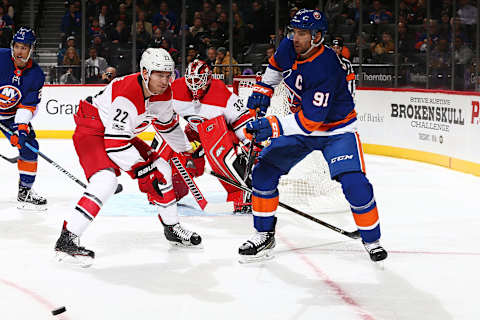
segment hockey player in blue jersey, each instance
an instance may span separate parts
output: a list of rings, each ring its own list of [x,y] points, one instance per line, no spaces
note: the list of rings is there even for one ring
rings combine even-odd
[[[14,133],[10,135],[2,130],[3,134],[9,139],[11,144],[19,149],[19,158],[17,162],[20,176],[19,182],[18,205],[20,209],[42,210],[46,209],[47,200],[34,192],[32,188],[36,176],[38,155],[25,146],[27,142],[37,150],[39,146],[35,134],[30,122],[37,110],[37,106],[40,101],[42,88],[44,84],[45,77],[42,70],[31,58],[36,40],[34,32],[30,28],[22,27],[14,34],[10,49],[0,47],[0,123]]]
[[[257,142],[270,139],[270,144],[262,150],[252,173],[252,199],[255,234],[238,249],[242,259],[246,262],[265,259],[275,245],[275,231],[276,219],[275,214],[279,201],[278,183],[281,176],[288,173],[291,168],[314,150],[321,150],[329,166],[331,177],[341,183],[343,192],[351,207],[352,213],[366,249],[373,261],[379,261],[387,258],[387,253],[380,244],[380,224],[372,186],[366,177],[362,149],[355,126],[356,116],[353,99],[347,87],[346,72],[335,52],[322,44],[324,34],[327,29],[327,21],[321,11],[302,9],[291,20],[292,33],[281,42],[260,82],[256,84],[248,101],[248,107],[253,110],[259,110],[259,115],[264,115],[273,93],[273,87],[283,80],[289,92],[290,107],[294,113],[284,116],[270,116],[260,118],[247,124],[246,132],[254,136]]]

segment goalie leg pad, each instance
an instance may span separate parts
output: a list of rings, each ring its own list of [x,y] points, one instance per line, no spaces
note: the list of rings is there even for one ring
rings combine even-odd
[[[245,166],[243,166],[243,171],[239,164],[241,153],[237,152],[235,145],[239,143],[238,139],[233,131],[229,130],[223,116],[218,116],[218,117],[205,121],[198,125],[198,130],[201,142],[210,165],[213,171],[228,177],[241,184],[246,185],[243,181],[243,177]],[[237,188],[223,182],[221,182],[225,189],[229,194],[227,201],[233,201],[235,197],[234,195],[230,196],[231,193],[239,192]]]
[[[369,243],[378,240],[381,236],[378,212],[373,192],[373,188],[363,172],[349,172],[338,176],[337,180],[341,183],[343,192],[347,200],[350,204],[353,216],[363,241]]]

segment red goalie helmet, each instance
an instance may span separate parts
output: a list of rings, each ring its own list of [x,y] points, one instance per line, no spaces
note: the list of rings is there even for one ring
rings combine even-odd
[[[203,60],[196,59],[187,66],[185,77],[186,84],[192,93],[194,100],[200,100],[206,93],[211,82],[212,77],[212,73],[209,66]]]

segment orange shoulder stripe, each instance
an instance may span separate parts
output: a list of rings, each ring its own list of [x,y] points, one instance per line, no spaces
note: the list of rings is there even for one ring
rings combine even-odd
[[[278,63],[276,61],[274,58],[274,56],[271,56],[268,61],[270,65],[271,65],[278,70],[283,71],[283,69],[279,67]]]

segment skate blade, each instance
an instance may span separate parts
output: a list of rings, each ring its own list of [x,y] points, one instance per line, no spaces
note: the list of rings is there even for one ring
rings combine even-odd
[[[240,259],[237,261],[241,264],[245,264],[256,263],[271,260],[275,257],[272,249],[264,250],[263,254],[258,254],[254,256],[240,256]]]
[[[203,249],[203,243],[201,243],[197,245],[188,244],[171,241],[169,241],[170,244],[172,248],[176,248],[191,249],[195,250],[202,249]]]
[[[47,205],[37,205],[29,203],[18,202],[17,205],[17,209],[24,211],[45,211],[48,209]]]
[[[57,261],[63,263],[79,267],[86,268],[90,267],[93,263],[93,259],[91,257],[81,256],[72,256],[66,253],[57,251],[55,257]]]

